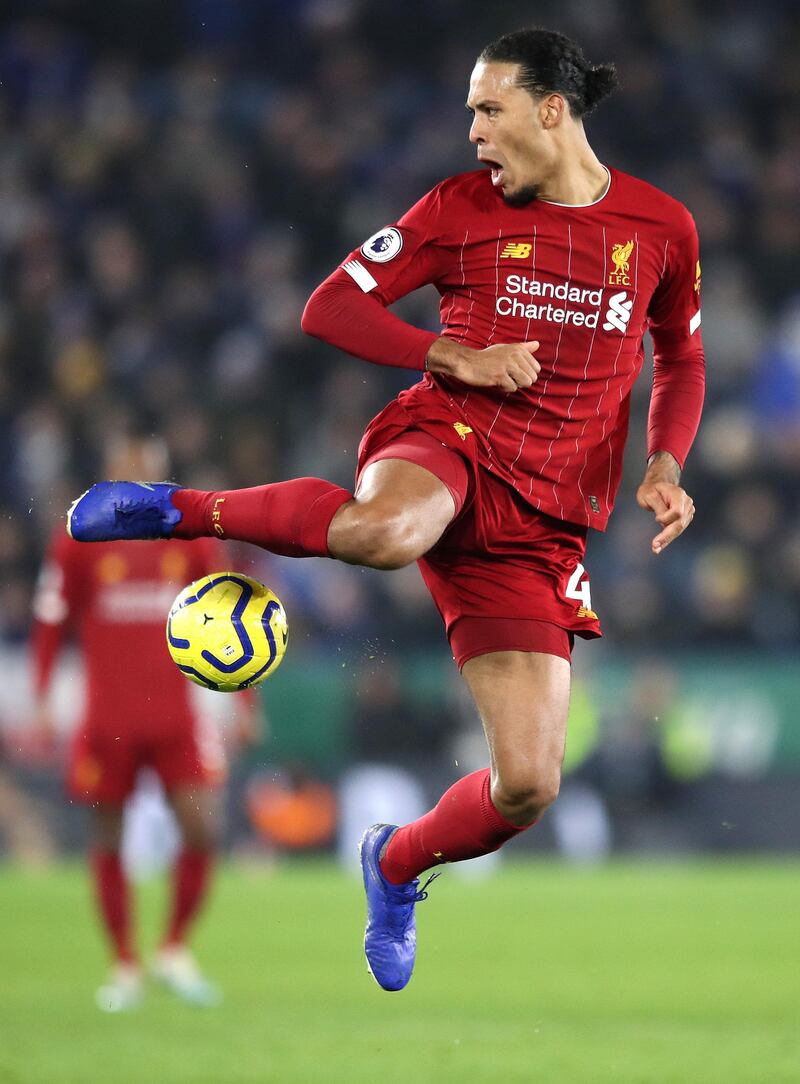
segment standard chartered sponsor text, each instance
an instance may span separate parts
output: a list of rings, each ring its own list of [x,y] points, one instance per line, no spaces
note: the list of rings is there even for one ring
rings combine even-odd
[[[556,283],[528,278],[524,275],[510,274],[506,280],[506,294],[498,296],[495,309],[499,315],[566,323],[592,328],[597,326],[600,306],[602,302],[602,289],[588,289],[570,285],[566,282]],[[593,311],[586,312],[563,306],[526,300],[528,298],[548,298],[591,307]]]

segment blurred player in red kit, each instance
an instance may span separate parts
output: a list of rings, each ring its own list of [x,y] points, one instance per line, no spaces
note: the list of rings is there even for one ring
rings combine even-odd
[[[95,547],[80,546],[60,529],[54,538],[41,575],[35,602],[33,654],[40,723],[52,726],[47,696],[56,656],[70,631],[79,641],[86,677],[87,702],[84,718],[72,744],[67,785],[72,799],[90,804],[92,827],[91,867],[100,914],[113,947],[115,962],[109,983],[98,991],[99,1007],[112,1011],[133,1006],[142,996],[143,976],[133,937],[129,890],[120,855],[124,804],[133,792],[139,769],[148,765],[158,773],[181,831],[182,849],[175,860],[173,905],[164,939],[151,967],[154,975],[187,1000],[208,1005],[217,1000],[217,991],[201,974],[184,941],[206,893],[212,866],[214,842],[214,790],[224,778],[225,765],[221,742],[212,722],[204,721],[191,702],[191,685],[173,664],[165,646],[165,618],[178,591],[192,580],[224,567],[227,561],[218,541],[126,545],[114,541]],[[166,460],[161,441],[146,436],[124,435],[110,446],[106,467],[112,477],[165,472]],[[253,702],[247,697],[240,705],[246,714]]]
[[[658,555],[691,524],[695,506],[680,484],[681,470],[698,427],[704,392],[697,234],[687,208],[651,185],[601,163],[587,141],[583,120],[618,83],[613,65],[591,66],[576,43],[556,32],[535,28],[508,34],[483,49],[472,73],[467,102],[480,169],[447,179],[349,255],[310,298],[302,320],[305,331],[370,362],[426,371],[421,381],[402,393],[370,424],[360,445],[355,494],[320,479],[297,479],[240,491],[206,493],[166,485],[146,492],[131,484],[101,483],[75,502],[68,517],[73,536],[87,541],[111,537],[196,537],[215,533],[295,556],[328,556],[353,564],[393,570],[416,560],[445,624],[453,655],[477,705],[487,736],[490,766],[458,781],[428,814],[406,826],[377,825],[367,830],[360,845],[369,913],[365,945],[370,970],[384,989],[401,989],[411,976],[416,951],[414,905],[426,895],[416,878],[431,866],[487,854],[535,823],[557,796],[565,742],[573,640],[601,635],[583,557],[589,528],[605,529],[620,481],[631,391],[644,361],[643,334],[648,329],[654,344],[654,377],[649,416],[648,459],[636,499],[658,522],[651,550]],[[393,302],[426,283],[441,294],[441,335],[410,326],[388,310]]]

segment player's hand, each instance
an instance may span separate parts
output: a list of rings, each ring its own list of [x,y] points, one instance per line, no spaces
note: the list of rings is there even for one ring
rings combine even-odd
[[[656,521],[662,529],[654,538],[651,545],[653,553],[657,555],[676,538],[680,536],[691,523],[695,513],[695,507],[692,499],[679,484],[656,477],[646,477],[637,490],[636,498],[640,507],[651,510],[655,515]]]
[[[537,381],[541,366],[534,354],[540,345],[538,341],[515,344],[497,344],[481,350],[476,350],[442,337],[432,344],[427,356],[426,363],[428,371],[445,373],[470,386],[481,387],[497,387],[509,393],[530,387]]]

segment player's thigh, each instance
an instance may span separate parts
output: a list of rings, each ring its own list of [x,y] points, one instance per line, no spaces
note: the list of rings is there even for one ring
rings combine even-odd
[[[551,801],[557,791],[565,745],[569,705],[571,668],[566,658],[540,652],[497,651],[473,657],[463,665],[462,673],[475,702],[483,724],[489,749],[494,785],[500,785],[507,793],[521,794],[539,789]]]

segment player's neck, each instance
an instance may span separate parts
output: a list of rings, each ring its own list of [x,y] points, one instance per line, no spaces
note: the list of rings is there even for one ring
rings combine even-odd
[[[558,159],[551,173],[541,183],[538,195],[539,199],[566,205],[584,206],[600,200],[608,189],[610,178],[608,170],[603,166],[586,140],[584,135],[574,145],[570,145]]]

